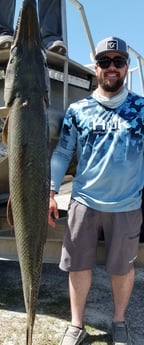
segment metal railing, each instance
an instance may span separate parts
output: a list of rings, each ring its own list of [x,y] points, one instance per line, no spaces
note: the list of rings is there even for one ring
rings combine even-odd
[[[77,7],[80,12],[82,19],[82,20],[86,34],[90,48],[91,53],[93,58],[94,58],[95,54],[95,48],[92,37],[88,23],[85,12],[83,5],[78,1],[76,0],[70,0],[71,2],[72,3]]]
[[[141,93],[143,97],[144,95],[144,72],[143,68],[144,64],[144,58],[135,50],[129,46],[129,54],[130,54],[136,58],[137,63],[135,67],[129,68],[128,75],[127,84],[129,89],[132,90],[133,88],[133,78],[135,73],[137,72],[139,74],[139,78]]]
[[[67,107],[68,105],[68,46],[67,31],[66,12],[66,1],[64,0],[62,0],[61,3],[62,22],[62,28],[63,40],[67,48],[67,52],[66,57],[64,63],[64,77],[63,96],[63,107],[64,111]],[[77,7],[81,14],[84,27],[90,48],[92,56],[94,57],[95,53],[95,49],[91,34],[90,29],[88,23],[83,5],[78,1],[76,0],[70,0],[74,6],[75,5]]]
[[[65,44],[66,48],[67,46],[66,59],[64,61],[64,73],[63,90],[63,110],[65,111],[68,105],[68,47],[67,30],[66,13],[66,2],[67,1],[63,0],[61,2],[61,6],[62,24],[62,30],[63,40]]]

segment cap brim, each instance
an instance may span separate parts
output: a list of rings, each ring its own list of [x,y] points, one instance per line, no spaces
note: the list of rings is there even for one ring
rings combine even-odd
[[[108,50],[101,52],[95,55],[95,58],[96,60],[100,57],[107,54],[108,53],[117,53],[127,58],[128,59],[129,58],[129,54],[122,51],[115,50],[117,51],[113,50]]]

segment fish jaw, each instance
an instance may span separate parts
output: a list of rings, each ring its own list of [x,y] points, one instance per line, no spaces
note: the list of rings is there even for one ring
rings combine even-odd
[[[16,30],[14,36],[14,40],[11,48],[9,61],[7,66],[5,80],[4,97],[5,105],[9,108],[17,97],[21,98],[23,103],[32,96],[32,97],[36,97],[37,93],[42,96],[44,101],[47,108],[49,105],[50,93],[50,84],[48,67],[47,62],[47,58],[42,43],[39,26],[38,19],[36,4],[36,0],[24,0],[17,24]],[[45,71],[43,74],[43,70]]]
[[[36,1],[34,0],[24,0],[22,8],[17,22],[15,34],[14,36],[13,47],[17,47],[23,45],[29,49],[31,49],[31,47],[42,45],[40,34],[38,19]]]

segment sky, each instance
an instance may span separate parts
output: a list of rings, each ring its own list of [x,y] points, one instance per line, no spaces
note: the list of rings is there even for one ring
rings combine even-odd
[[[102,0],[104,1],[96,0],[80,0],[80,2],[83,6],[89,27],[94,45],[96,46],[97,42],[109,36],[116,36],[125,40],[127,44],[144,57],[144,0],[118,0],[120,1],[112,0]],[[90,56],[90,48],[84,27],[80,11],[74,6],[70,0],[66,0],[67,29],[68,45],[68,54],[71,59],[85,65],[91,63]],[[142,95],[140,80],[138,72],[133,72],[133,90]],[[16,5],[15,22],[16,22],[22,1],[20,0],[16,0]],[[130,68],[137,67],[137,61],[134,55],[132,53]]]

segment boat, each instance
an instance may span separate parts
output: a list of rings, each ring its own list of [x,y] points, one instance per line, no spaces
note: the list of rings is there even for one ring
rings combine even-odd
[[[51,102],[50,113],[54,115],[50,117],[50,134],[51,152],[53,151],[58,139],[64,113],[68,105],[91,94],[94,89],[96,88],[97,84],[93,63],[85,66],[75,61],[71,60],[68,54],[64,56],[52,52],[48,52],[47,57],[51,88]],[[8,156],[6,149],[0,141],[0,258],[5,259],[18,260],[14,232],[8,226],[6,218],[6,207],[9,196]],[[56,229],[51,229],[49,226],[47,241],[44,253],[44,261],[55,263],[59,262],[60,255],[68,206],[71,192],[72,179],[75,171],[76,161],[74,158],[66,175],[62,184],[57,200],[60,213],[60,218],[57,222]],[[2,131],[3,122],[7,115],[8,111],[4,104],[4,86],[5,72],[9,57],[9,50],[0,51],[0,128]],[[142,94],[144,94],[144,84],[142,68],[144,64],[144,58],[133,49],[134,48],[129,47],[129,52],[136,58],[137,64],[134,68],[129,69],[128,77],[126,81],[129,89],[132,90],[133,85],[132,80],[133,74],[139,72]],[[94,56],[95,50],[93,41],[83,5],[78,0],[73,0],[72,2],[74,6],[76,6],[81,15],[90,49],[91,55]],[[62,24],[64,41],[67,47],[67,35],[66,12],[66,7],[65,0],[62,0]],[[142,223],[141,235],[139,249],[139,255],[137,261],[139,265],[143,264],[144,257],[143,253],[144,231],[144,226]],[[104,263],[104,248],[103,241],[100,241],[98,252],[98,263]]]

